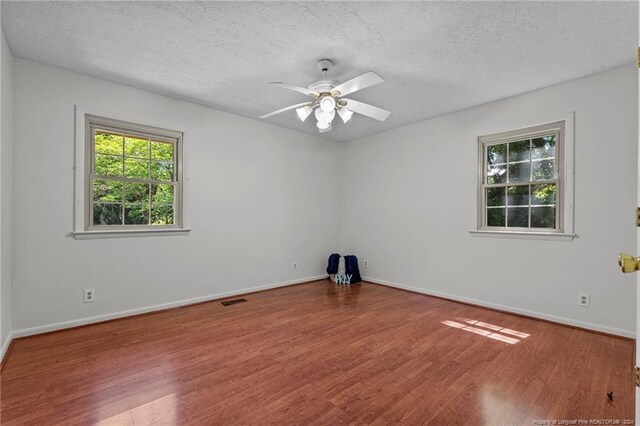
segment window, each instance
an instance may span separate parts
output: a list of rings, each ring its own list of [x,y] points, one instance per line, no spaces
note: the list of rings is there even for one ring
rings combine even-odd
[[[562,157],[566,122],[562,121],[515,131],[479,137],[479,154],[478,229],[482,230],[540,232],[563,232],[563,166]]]
[[[85,199],[86,209],[85,226],[87,230],[182,228],[182,184],[181,155],[182,133],[143,126],[86,115],[87,144],[86,187]]]

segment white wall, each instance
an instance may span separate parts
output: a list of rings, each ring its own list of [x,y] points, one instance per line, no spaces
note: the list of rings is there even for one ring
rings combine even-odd
[[[620,274],[615,261],[619,251],[634,251],[636,241],[633,223],[637,168],[637,116],[635,67],[626,67],[342,144],[69,72],[17,59],[14,64],[13,279],[13,325],[17,336],[138,311],[146,307],[217,295],[257,286],[296,281],[323,275],[327,254],[338,249],[371,261],[362,274],[376,280],[624,335],[634,335],[635,301],[634,277]],[[89,113],[98,111],[113,118],[185,131],[185,202],[186,225],[194,229],[189,236],[75,240],[69,235],[73,228],[73,189],[74,103]],[[576,111],[576,191],[575,226],[578,237],[572,242],[473,237],[476,163],[477,135],[565,118],[570,111]],[[591,292],[591,309],[577,307],[577,292]],[[82,289],[97,288],[97,302],[82,304]],[[291,272],[291,261],[299,262],[299,272]]]
[[[635,336],[635,277],[622,275],[617,266],[617,254],[621,251],[634,252],[636,242],[634,222],[636,199],[638,117],[636,69],[630,66],[407,126],[347,143],[343,196],[350,208],[343,210],[343,246],[346,252],[358,253],[360,260],[368,259],[371,267],[362,270],[364,276],[419,290],[629,336]],[[475,237],[467,232],[475,227],[477,136],[565,118],[570,111],[575,111],[575,229],[578,236],[573,242]],[[591,293],[591,309],[577,306],[577,292]]]
[[[12,233],[11,213],[12,209],[11,196],[12,153],[13,99],[13,58],[4,37],[4,33],[0,30],[1,37],[0,44],[0,171],[0,359],[2,359],[10,341],[12,308],[11,281],[11,273],[12,251],[11,245]]]
[[[15,59],[14,140],[14,229],[13,320],[16,336],[100,319],[121,311],[134,312],[139,308],[236,291],[257,286],[302,280],[323,275],[327,255],[336,249],[338,242],[336,204],[340,180],[340,144],[245,118],[27,61]],[[190,235],[89,240],[75,240],[69,236],[73,226],[74,103],[90,114],[97,111],[112,118],[148,125],[184,131],[185,201],[185,225],[193,229]],[[96,303],[83,304],[82,297],[83,288],[96,288]],[[292,261],[298,261],[299,271],[292,271]]]

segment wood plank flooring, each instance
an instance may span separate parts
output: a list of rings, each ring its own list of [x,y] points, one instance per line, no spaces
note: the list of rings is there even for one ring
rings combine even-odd
[[[371,284],[337,286],[326,280],[247,295],[248,303],[224,307],[218,301],[17,340],[1,374],[0,417],[1,425],[82,425],[105,424],[115,425],[314,424],[415,424],[532,425],[534,420],[634,419],[632,371],[633,341],[594,333]],[[614,391],[613,403],[608,401],[606,391]]]

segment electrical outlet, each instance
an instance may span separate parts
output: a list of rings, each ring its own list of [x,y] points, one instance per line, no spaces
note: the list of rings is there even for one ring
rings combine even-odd
[[[367,268],[369,267],[369,262],[368,260],[364,260],[364,267]]]
[[[590,294],[588,293],[578,293],[578,305],[584,307],[590,307]]]
[[[297,271],[298,270],[298,266],[297,262],[293,262],[292,265],[292,269],[293,271]]]
[[[95,301],[95,289],[84,289],[84,303],[90,303]]]

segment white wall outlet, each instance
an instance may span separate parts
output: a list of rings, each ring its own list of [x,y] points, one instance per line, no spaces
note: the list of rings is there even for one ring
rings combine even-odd
[[[298,266],[297,262],[293,262],[292,265],[292,269],[293,271],[297,271],[298,270]]]
[[[367,268],[369,267],[369,262],[368,260],[364,260],[364,267]]]
[[[95,289],[84,289],[84,303],[90,303],[95,301]]]
[[[590,294],[588,293],[578,293],[578,305],[584,307],[590,307]]]

